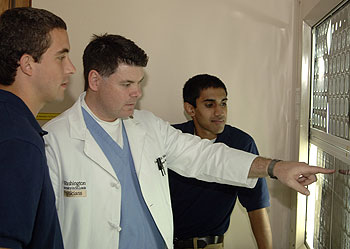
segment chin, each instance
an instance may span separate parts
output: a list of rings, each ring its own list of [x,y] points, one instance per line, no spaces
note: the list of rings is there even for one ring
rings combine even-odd
[[[54,98],[52,98],[52,100],[48,102],[62,102],[64,99],[64,95],[62,94],[63,95],[58,95]]]
[[[217,130],[217,132],[215,134],[217,135],[223,132],[224,131],[224,127],[221,129]]]
[[[130,118],[128,117],[133,116],[134,112],[134,111],[130,112],[126,112],[126,113],[121,115],[121,118]]]

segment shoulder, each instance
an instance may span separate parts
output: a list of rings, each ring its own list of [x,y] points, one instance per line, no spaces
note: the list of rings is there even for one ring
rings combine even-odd
[[[130,118],[136,122],[139,122],[147,126],[153,125],[156,123],[158,123],[170,125],[167,121],[165,121],[161,118],[157,116],[151,112],[146,110],[135,110],[133,116]]]
[[[225,125],[224,131],[220,134],[218,135],[216,143],[217,142],[222,142],[229,146],[233,148],[238,149],[257,154],[258,153],[254,139],[247,133],[242,130],[235,127],[229,125]]]
[[[194,125],[192,120],[182,123],[176,124],[172,124],[173,127],[182,131],[182,132],[194,134]]]
[[[4,106],[0,106],[0,122],[1,126],[0,133],[0,143],[15,142],[19,145],[27,145],[33,147],[42,153],[44,152],[44,147],[42,139],[39,134],[39,131],[35,129],[27,117],[20,114],[10,108],[4,108]],[[34,117],[31,117],[35,123]],[[9,151],[6,149],[5,147],[5,151]],[[37,124],[38,128],[40,126]]]
[[[135,110],[133,115],[132,118],[136,119],[134,120],[139,120],[141,121],[145,119],[155,119],[159,118],[155,116],[152,112],[145,110]]]
[[[76,102],[75,104],[56,117],[52,119],[42,126],[44,130],[49,132],[49,137],[51,133],[58,133],[67,132],[69,126],[70,120],[78,120],[82,119],[82,113],[80,108],[80,104],[79,107]]]
[[[254,140],[249,134],[242,130],[238,128],[234,127],[230,125],[225,125],[224,131],[220,135],[222,134],[230,136],[234,136],[236,139],[237,137],[243,139],[247,141],[253,141],[254,143]]]
[[[133,116],[132,116],[126,120],[129,122],[134,122],[138,124],[141,124],[142,126],[150,128],[156,125],[160,122],[162,121],[162,120],[151,112],[150,111],[142,110],[135,110]]]
[[[49,130],[55,129],[59,127],[65,126],[66,122],[67,124],[67,119],[69,115],[69,109],[64,112],[56,117],[52,119],[43,125],[43,129],[47,131],[51,131]]]
[[[157,136],[166,136],[175,131],[180,132],[173,128],[168,122],[153,114],[152,112],[143,110],[135,110],[133,117],[126,120],[126,122],[135,124],[141,128],[148,133],[154,133],[156,137]]]

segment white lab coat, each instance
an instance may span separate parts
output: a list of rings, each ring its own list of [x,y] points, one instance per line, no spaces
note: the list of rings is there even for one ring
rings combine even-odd
[[[81,102],[85,95],[84,92],[75,104],[61,115],[47,123],[43,128],[49,132],[45,137],[47,157],[50,174],[56,197],[56,203],[63,236],[64,244],[66,249],[118,249],[120,226],[121,194],[121,185],[110,163],[86,127],[81,110]],[[125,119],[124,123],[143,197],[168,248],[173,249],[173,223],[170,196],[167,176],[162,176],[155,161],[158,157],[166,156],[165,171],[169,168],[183,175],[209,181],[217,181],[223,183],[248,187],[254,187],[257,179],[247,178],[250,165],[256,156],[251,154],[229,148],[222,144],[213,144],[207,140],[202,140],[198,137],[182,133],[148,111],[135,111],[133,118]],[[78,193],[65,198],[64,190],[72,189]]]

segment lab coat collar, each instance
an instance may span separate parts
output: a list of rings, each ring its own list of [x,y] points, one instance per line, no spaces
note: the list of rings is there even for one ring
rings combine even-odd
[[[124,121],[123,119],[126,132],[128,137],[130,149],[134,162],[136,172],[138,176],[141,168],[141,163],[142,153],[144,149],[145,135],[146,134],[145,129],[142,128],[142,124],[135,118],[129,118],[125,120]]]
[[[87,128],[85,123],[81,109],[81,105],[82,101],[86,94],[84,91],[72,107],[72,113],[68,117],[69,122],[70,126],[69,130],[71,138],[81,140],[85,142],[84,149],[85,154],[108,172],[114,177],[116,178],[115,172],[109,162],[105,156],[101,156],[102,151],[100,149],[96,149],[97,144]],[[134,116],[123,120],[127,134],[129,142],[130,148],[133,158],[137,175],[139,175],[141,164],[142,153],[144,146],[145,136],[145,132],[143,128],[141,123]]]
[[[71,108],[72,112],[71,113],[68,117],[70,137],[74,139],[85,140],[86,138],[87,133],[89,132],[84,121],[83,115],[81,109],[81,102],[84,97],[85,97],[86,93],[87,92],[83,92],[79,97],[79,98],[74,104]]]

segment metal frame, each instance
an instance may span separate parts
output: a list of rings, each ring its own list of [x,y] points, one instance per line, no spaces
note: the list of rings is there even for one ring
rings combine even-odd
[[[312,42],[312,28],[324,19],[330,13],[332,13],[342,6],[347,1],[335,0],[320,0],[318,4],[312,9],[307,16],[303,17],[302,27],[301,56],[301,100],[300,123],[299,132],[300,132],[299,155],[299,161],[309,162],[308,152],[309,154],[309,141],[316,145],[320,145],[322,148],[335,154],[339,158],[348,161],[350,160],[349,155],[350,141],[346,141],[343,139],[330,135],[315,129],[310,128],[311,121],[310,119],[311,109],[310,107],[312,103],[311,96],[311,87],[314,73],[312,72],[313,64],[312,54],[313,50],[311,46]],[[306,218],[306,197],[299,194],[292,201],[295,206],[296,211],[295,220],[295,243],[289,248],[306,249],[305,240]],[[329,142],[337,144],[337,146],[332,146]]]
[[[305,22],[303,22],[302,35],[302,47],[301,56],[302,60],[301,71],[301,98],[300,125],[299,129],[300,131],[299,154],[299,161],[307,162],[309,161],[308,154],[309,131],[310,109],[310,101],[311,61],[311,27]],[[296,212],[295,219],[295,242],[290,248],[307,249],[304,243],[305,239],[306,211],[306,197],[300,194],[297,194],[296,198],[292,199],[292,203],[295,203]]]

